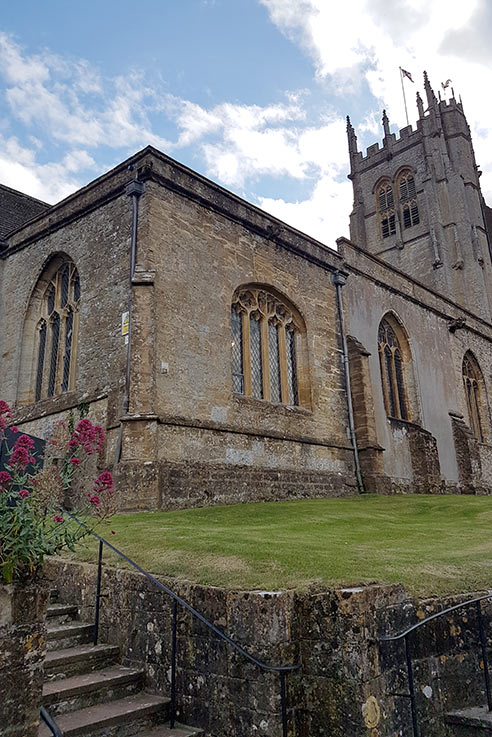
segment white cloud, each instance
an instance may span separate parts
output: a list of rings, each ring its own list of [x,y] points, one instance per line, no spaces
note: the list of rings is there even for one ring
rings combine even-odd
[[[0,182],[10,187],[27,193],[32,196],[50,203],[58,202],[86,183],[75,176],[78,172],[95,167],[95,161],[84,151],[75,150],[67,152],[60,161],[41,164],[36,161],[36,151],[22,146],[15,137],[5,138],[0,135]]]
[[[273,215],[302,231],[318,239],[332,248],[336,248],[335,239],[343,235],[348,236],[348,226],[349,216],[352,204],[352,185],[348,182],[341,182],[329,175],[322,175],[317,182],[310,197],[302,202],[287,202],[283,199],[259,198],[260,206]]]
[[[324,79],[332,90],[347,96],[360,90],[362,83],[366,84],[375,99],[362,124],[356,127],[365,143],[374,142],[376,133],[374,113],[379,121],[381,108],[386,107],[392,123],[404,126],[406,122],[398,69],[400,65],[412,72],[416,85],[406,82],[410,122],[416,121],[415,92],[422,89],[421,73],[425,67],[437,93],[442,80],[452,78],[455,91],[463,94],[467,117],[474,137],[476,152],[484,171],[482,185],[490,197],[492,184],[492,100],[486,92],[492,85],[491,48],[489,41],[492,13],[489,0],[397,0],[389,4],[384,0],[358,0],[334,5],[323,0],[260,0],[269,12],[271,19],[286,36],[298,44],[311,58],[319,78]],[[366,139],[365,133],[370,133],[372,137]],[[347,108],[352,101],[347,97]]]

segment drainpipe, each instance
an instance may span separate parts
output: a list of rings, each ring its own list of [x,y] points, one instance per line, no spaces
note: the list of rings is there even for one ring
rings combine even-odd
[[[131,349],[132,325],[132,287],[135,268],[137,249],[137,240],[139,199],[145,190],[145,183],[138,180],[138,173],[133,181],[128,183],[125,190],[126,194],[132,198],[132,220],[130,254],[129,286],[128,301],[128,336],[126,364],[125,379],[125,391],[122,411],[123,415],[127,415],[129,407],[130,389]],[[115,462],[119,464],[121,457],[123,425],[120,419],[120,424],[115,457]],[[131,165],[128,169],[133,170],[133,166]]]
[[[350,438],[353,450],[356,476],[357,486],[359,493],[365,493],[365,490],[361,472],[359,456],[356,438],[351,390],[347,343],[345,333],[345,327],[341,289],[346,283],[347,277],[338,271],[331,274],[331,280],[336,289],[336,293],[338,313],[342,343],[342,353],[345,381],[348,414]]]

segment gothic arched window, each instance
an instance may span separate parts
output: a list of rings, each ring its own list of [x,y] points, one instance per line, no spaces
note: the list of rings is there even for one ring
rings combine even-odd
[[[386,238],[396,233],[396,226],[393,191],[391,183],[388,181],[384,181],[377,187],[377,205],[382,238]]]
[[[245,287],[239,290],[233,298],[231,312],[232,344],[232,373],[234,393],[266,400],[277,404],[299,405],[299,385],[298,376],[300,344],[303,328],[299,315],[278,297],[262,288]]]
[[[483,384],[483,377],[478,363],[472,353],[469,350],[464,357],[462,367],[462,374],[470,427],[476,439],[480,442],[484,442],[484,418],[483,418],[485,402]]]
[[[411,172],[407,171],[401,174],[398,179],[398,187],[400,204],[402,212],[402,222],[404,228],[412,227],[420,222],[416,193],[416,188],[414,176]]]
[[[62,393],[74,387],[74,348],[78,322],[78,312],[80,297],[80,283],[77,271],[72,262],[65,261],[47,278],[41,277],[42,291],[37,301],[37,320],[36,327],[34,401]]]
[[[390,323],[389,315],[380,322],[378,333],[378,348],[383,394],[386,413],[389,417],[405,420],[410,420],[410,413],[405,375],[405,357],[402,344],[403,336],[398,337],[398,328]]]

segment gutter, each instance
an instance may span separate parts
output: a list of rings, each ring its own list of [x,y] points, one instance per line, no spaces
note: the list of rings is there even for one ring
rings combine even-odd
[[[339,321],[342,344],[342,355],[344,371],[349,427],[350,439],[353,451],[357,486],[359,493],[365,493],[364,485],[360,466],[360,462],[356,437],[355,429],[353,408],[351,392],[351,387],[347,344],[345,332],[345,327],[341,288],[346,284],[347,278],[342,272],[338,271],[331,275],[332,284],[335,286]]]

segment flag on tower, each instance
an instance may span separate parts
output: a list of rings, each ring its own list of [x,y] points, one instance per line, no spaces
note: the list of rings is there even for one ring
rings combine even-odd
[[[401,72],[403,76],[407,77],[411,82],[414,82],[413,77],[412,79],[411,73],[401,67],[400,68]]]

